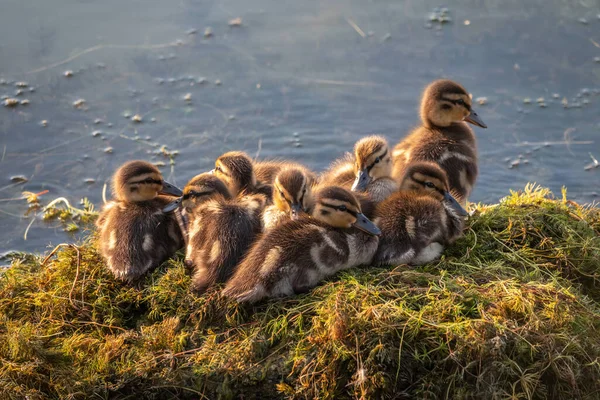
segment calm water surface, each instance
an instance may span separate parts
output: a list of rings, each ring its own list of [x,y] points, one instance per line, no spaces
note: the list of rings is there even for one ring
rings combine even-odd
[[[41,198],[43,203],[62,195],[75,204],[86,196],[100,208],[103,187],[119,163],[138,157],[162,164],[164,176],[180,186],[197,173],[211,168],[217,155],[237,148],[259,157],[282,157],[300,160],[318,171],[349,149],[359,137],[379,132],[395,143],[417,124],[420,90],[431,80],[445,76],[459,81],[477,97],[486,97],[488,102],[477,110],[490,128],[477,131],[482,169],[471,201],[492,202],[532,180],[559,192],[564,184],[573,200],[592,203],[600,191],[600,169],[584,170],[594,156],[600,159],[600,0],[460,1],[448,5],[451,24],[427,26],[428,15],[441,4],[433,1],[327,1],[223,0],[219,1],[91,0],[2,0],[0,26],[0,94],[31,102],[12,108],[0,107],[0,253],[9,250],[40,251],[69,239],[59,224],[35,220],[25,241],[23,235],[31,220],[24,200],[9,200],[20,197],[22,191],[50,191]],[[240,16],[243,25],[231,28],[227,21]],[[28,178],[24,184],[10,181],[17,174]],[[86,101],[80,109],[72,106],[79,98]],[[213,37],[204,38],[206,27],[212,27]],[[137,113],[143,118],[139,124],[130,119]],[[26,82],[29,86],[18,89],[15,82]],[[536,102],[543,97],[543,107]]]

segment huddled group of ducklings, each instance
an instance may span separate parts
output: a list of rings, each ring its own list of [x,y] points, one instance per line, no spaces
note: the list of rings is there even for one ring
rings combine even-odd
[[[422,124],[391,150],[382,136],[369,136],[357,141],[353,152],[336,161],[319,176],[302,164],[283,160],[254,161],[243,152],[234,151],[223,154],[216,161],[214,170],[197,175],[181,190],[163,180],[161,173],[154,165],[143,161],[129,161],[116,171],[113,180],[114,199],[105,205],[98,220],[99,247],[109,269],[118,278],[133,283],[181,249],[185,248],[185,265],[191,270],[193,290],[202,293],[217,283],[225,283],[223,294],[240,302],[255,302],[268,297],[287,296],[308,291],[325,278],[343,269],[364,265],[422,264],[437,259],[445,247],[461,235],[467,213],[464,207],[478,174],[476,141],[473,131],[465,122],[487,128],[472,109],[470,96],[462,86],[450,80],[437,80],[425,88],[420,109]]]

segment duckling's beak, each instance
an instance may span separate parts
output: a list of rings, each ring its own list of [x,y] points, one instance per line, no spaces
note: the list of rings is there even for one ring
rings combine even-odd
[[[366,167],[358,172],[355,180],[351,188],[352,191],[357,192],[361,192],[366,190],[368,185],[371,180],[371,178]]]
[[[357,217],[356,221],[353,226],[369,234],[377,236],[381,235],[381,230],[371,221],[362,213],[358,213],[356,217]]]
[[[464,217],[468,215],[468,213],[458,202],[449,192],[445,192],[444,195],[444,201],[446,201],[453,210],[456,211],[457,215],[461,217]]]
[[[302,205],[298,203],[293,203],[290,205],[291,211],[291,219],[293,220],[297,220],[300,216],[303,211]]]
[[[182,190],[177,187],[176,186],[165,181],[163,181],[163,185],[161,191],[160,189],[159,194],[167,195],[176,196],[178,197],[183,195],[183,194]]]
[[[474,110],[471,110],[470,114],[464,119],[465,121],[482,128],[487,128],[487,126],[478,115]]]
[[[181,206],[181,204],[183,199],[184,198],[180,197],[175,200],[169,203],[162,209],[163,213],[170,213],[174,211]]]

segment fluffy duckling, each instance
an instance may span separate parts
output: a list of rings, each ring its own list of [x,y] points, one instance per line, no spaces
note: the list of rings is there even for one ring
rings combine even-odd
[[[144,161],[130,161],[121,166],[114,175],[112,188],[115,199],[107,203],[102,210],[96,224],[99,231],[99,243],[100,251],[109,269],[116,277],[125,281],[134,282],[150,270],[156,267],[176,252],[183,244],[183,239],[175,217],[163,213],[162,209],[172,198],[159,195],[181,196],[181,190],[163,180],[161,173],[154,165]]]
[[[383,265],[413,264],[418,265],[432,261],[438,258],[446,245],[451,243],[461,234],[467,213],[449,192],[448,180],[445,171],[436,164],[428,162],[420,162],[409,165],[401,185],[401,190],[388,198],[377,206],[375,220],[382,232],[377,253],[374,259],[374,264]]]
[[[325,278],[340,270],[369,263],[377,249],[379,229],[361,213],[360,204],[349,190],[333,186],[324,188],[317,193],[312,218],[306,217],[277,226],[262,236],[249,252],[225,287],[223,294],[234,298],[239,302],[256,302],[267,297],[287,296],[307,291]]]
[[[214,175],[209,173],[203,173],[193,178],[185,187],[180,201],[172,202],[185,210],[188,221],[188,238],[186,248],[186,266],[192,269],[192,289],[201,293],[217,283],[225,282],[230,276],[261,230],[260,213],[264,206],[267,197],[260,194],[248,195],[238,199],[233,198],[224,182]],[[166,210],[174,209],[171,204]]]
[[[450,80],[436,80],[425,89],[422,99],[420,112],[422,124],[395,146],[393,153],[394,163],[393,177],[400,181],[405,175],[407,165],[413,162],[424,161],[429,161],[437,163],[444,169],[448,177],[451,191],[460,203],[465,204],[470,194],[478,174],[476,137],[467,122],[483,128],[487,127],[472,108],[472,101],[466,89],[459,84]]]
[[[292,161],[282,160],[263,160],[254,162],[254,168],[257,180],[263,184],[272,184],[279,173],[286,169],[293,169],[291,168],[302,170],[303,172],[309,179],[312,185],[317,181],[317,176],[303,165]]]
[[[264,194],[270,198],[271,194],[271,187],[260,182],[256,178],[253,162],[246,153],[238,151],[231,151],[220,156],[216,161],[215,168],[212,172],[227,185],[231,194],[235,197],[257,193]]]
[[[392,177],[392,159],[386,139],[380,136],[367,136],[356,142],[353,155],[349,154],[334,162],[328,171],[323,174],[320,182],[324,185],[337,185],[349,188],[353,191],[366,193],[371,200],[377,203],[382,201],[398,189],[398,184]]]
[[[288,220],[297,220],[301,214],[308,211],[312,205],[312,187],[314,182],[309,174],[305,169],[293,168],[287,168],[280,171],[276,176],[273,183],[273,204],[264,209],[262,218],[263,222],[263,229],[266,231]]]

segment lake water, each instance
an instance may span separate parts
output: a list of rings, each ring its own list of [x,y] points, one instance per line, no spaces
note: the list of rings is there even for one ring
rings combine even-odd
[[[23,238],[32,216],[24,216],[28,204],[19,198],[22,191],[43,192],[42,204],[62,195],[75,204],[86,196],[100,208],[103,187],[119,164],[134,158],[164,163],[164,177],[179,185],[201,171],[211,169],[217,155],[239,148],[254,156],[298,159],[318,171],[349,149],[358,138],[369,133],[383,133],[393,144],[417,124],[420,92],[429,81],[445,76],[461,82],[476,97],[487,97],[487,104],[477,108],[489,129],[477,129],[481,172],[471,200],[494,203],[511,189],[520,189],[531,180],[558,192],[567,185],[570,199],[592,203],[600,191],[600,169],[583,170],[595,157],[600,159],[600,1],[544,0],[465,0],[448,5],[451,23],[428,22],[428,15],[442,4],[431,1],[331,1],[231,0],[212,1],[104,0],[3,0],[0,24],[0,93],[30,103],[0,110],[0,250],[40,251],[71,238],[57,224],[36,220]],[[28,178],[26,183],[10,181],[15,174]],[[229,20],[240,17],[242,26],[229,26]],[[212,37],[203,37],[206,27],[212,28]],[[79,108],[72,105],[80,99],[86,100]],[[138,124],[131,119],[137,114],[143,118]],[[27,82],[27,87],[17,87],[15,82]]]

